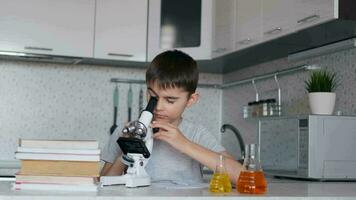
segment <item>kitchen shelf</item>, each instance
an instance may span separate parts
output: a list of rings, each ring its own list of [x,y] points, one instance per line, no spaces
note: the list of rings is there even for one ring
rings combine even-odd
[[[278,105],[268,106],[261,105],[257,107],[248,106],[244,106],[243,109],[243,118],[246,119],[256,119],[272,117],[278,117],[282,115],[282,106]]]

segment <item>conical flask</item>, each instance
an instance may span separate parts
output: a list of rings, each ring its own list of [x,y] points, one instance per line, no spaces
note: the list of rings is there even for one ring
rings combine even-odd
[[[215,193],[226,193],[231,192],[232,188],[230,180],[227,172],[225,166],[224,159],[223,155],[219,155],[219,160],[217,164],[213,175],[210,182],[210,186],[209,191]]]
[[[243,162],[244,169],[245,170],[241,171],[237,182],[237,191],[241,193],[258,194],[262,194],[266,192],[267,190],[267,185],[265,177],[260,163],[258,149],[256,144],[247,144],[245,150],[246,155],[244,159],[244,164]]]

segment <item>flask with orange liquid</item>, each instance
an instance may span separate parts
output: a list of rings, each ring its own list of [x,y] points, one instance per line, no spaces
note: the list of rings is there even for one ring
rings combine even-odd
[[[261,167],[260,162],[258,155],[257,149],[255,144],[247,144],[245,150],[246,148],[246,156],[245,156],[243,165],[245,169],[241,171],[237,182],[237,191],[241,193],[258,194],[262,194],[266,192],[267,190],[267,185],[265,177]]]
[[[225,168],[225,165],[223,155],[220,155],[219,157],[219,161],[217,165],[213,175],[211,179],[210,184],[209,191],[215,193],[226,193],[231,192],[232,188],[230,180],[227,172]]]

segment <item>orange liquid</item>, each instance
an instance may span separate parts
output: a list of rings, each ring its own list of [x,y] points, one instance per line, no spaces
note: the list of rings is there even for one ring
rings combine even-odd
[[[267,190],[267,185],[266,180],[262,171],[242,171],[239,176],[237,184],[237,191],[241,193],[256,194],[262,194],[266,192]]]
[[[228,174],[224,173],[215,173],[211,179],[210,184],[209,191],[215,193],[226,193],[231,192],[232,188],[230,180]]]

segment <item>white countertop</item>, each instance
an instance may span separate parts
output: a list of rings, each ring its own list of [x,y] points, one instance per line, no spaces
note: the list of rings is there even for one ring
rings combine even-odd
[[[151,200],[156,199],[183,199],[187,200],[192,199],[215,199],[225,197],[222,199],[247,199],[251,200],[256,199],[304,199],[302,200],[311,199],[324,199],[343,200],[356,199],[356,182],[321,182],[299,181],[284,179],[280,180],[273,179],[268,181],[268,192],[263,195],[249,195],[237,193],[235,188],[231,193],[223,195],[210,193],[207,188],[201,189],[165,189],[155,186],[136,188],[126,188],[123,186],[108,186],[100,189],[96,192],[71,192],[39,191],[15,191],[11,190],[11,185],[12,181],[0,181],[0,200],[18,200],[22,199],[39,200],[43,200],[47,199],[52,200],[65,200],[69,199],[82,200],[122,200],[147,199]]]

